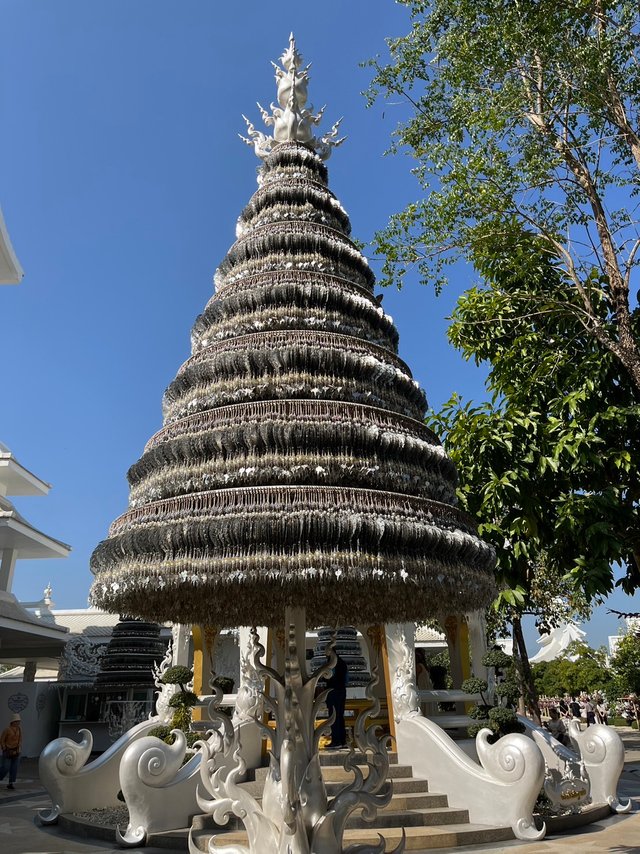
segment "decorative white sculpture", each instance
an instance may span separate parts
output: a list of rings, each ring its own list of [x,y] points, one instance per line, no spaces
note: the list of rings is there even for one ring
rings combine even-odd
[[[304,609],[289,609],[286,621],[289,630],[284,675],[261,663],[260,658],[265,652],[254,631],[253,659],[256,670],[263,677],[268,677],[275,690],[275,697],[264,696],[264,704],[275,717],[275,731],[261,724],[265,734],[271,742],[270,763],[261,804],[237,783],[245,771],[237,732],[225,740],[221,762],[218,767],[208,743],[201,744],[207,760],[201,764],[202,784],[212,798],[198,797],[200,807],[211,814],[217,823],[225,825],[232,814],[241,817],[247,831],[248,845],[224,845],[224,836],[213,837],[208,848],[212,854],[262,854],[266,851],[290,854],[337,854],[342,851],[342,837],[346,821],[352,810],[359,809],[372,820],[378,807],[390,803],[391,787],[387,779],[388,767],[387,738],[378,738],[375,726],[365,730],[365,721],[379,712],[379,703],[373,698],[372,691],[377,679],[375,675],[367,691],[373,705],[358,717],[354,730],[355,741],[367,758],[369,773],[366,779],[353,760],[353,752],[346,757],[345,768],[354,774],[354,780],[329,801],[321,772],[318,750],[319,739],[330,726],[332,718],[316,728],[315,721],[319,708],[326,700],[327,690],[315,697],[318,679],[329,674],[336,661],[331,643],[327,665],[308,678],[297,650],[304,649]],[[360,854],[373,854],[384,851],[383,839],[380,845],[358,847]],[[198,850],[190,837],[190,853],[195,854]],[[396,852],[404,850],[402,841]]]
[[[582,732],[577,721],[569,721],[567,725],[572,747],[560,744],[545,728],[536,726],[529,718],[519,716],[519,721],[525,726],[527,734],[533,738],[543,753],[546,767],[545,778],[545,791],[554,804],[574,809],[587,803],[598,804],[608,804],[614,813],[628,813],[632,807],[631,800],[621,804],[617,796],[617,784],[624,765],[624,746],[618,734],[611,728],[600,724],[592,725]]]
[[[394,719],[398,722],[406,717],[420,714],[419,701],[416,682],[415,663],[415,655],[412,644],[407,643],[407,632],[412,624],[398,624],[398,631],[387,635],[389,656],[395,663],[392,685],[393,709]]]
[[[296,141],[311,147],[323,160],[328,159],[333,149],[341,144],[345,138],[338,138],[338,131],[341,119],[334,124],[329,132],[320,137],[314,136],[313,126],[318,125],[324,115],[324,107],[313,115],[313,107],[306,108],[310,64],[301,70],[302,57],[296,48],[293,34],[291,34],[288,47],[280,58],[283,69],[273,63],[277,85],[278,106],[270,104],[271,114],[258,104],[264,123],[269,127],[273,127],[273,136],[269,136],[257,130],[251,122],[243,115],[247,128],[248,138],[240,137],[244,142],[254,147],[257,157],[265,158],[277,144],[285,142]]]
[[[568,620],[550,631],[549,633],[541,636],[537,642],[540,648],[536,654],[530,658],[530,663],[548,662],[560,657],[567,649],[572,642],[583,642],[586,636],[586,632],[580,629],[577,623],[573,620]],[[574,660],[578,656],[573,656],[570,660]]]
[[[129,823],[124,833],[116,828],[116,838],[119,844],[127,848],[144,844],[149,834],[185,826],[197,810],[196,791],[197,776],[201,758],[198,753],[183,765],[187,747],[186,735],[180,730],[171,730],[175,738],[173,745],[169,745],[154,736],[148,736],[129,746],[123,755],[119,771],[120,786],[129,812]]]
[[[186,762],[187,742],[184,733],[179,730],[172,730],[176,740],[171,746],[152,736],[141,739],[133,744],[125,751],[120,766],[120,785],[129,813],[129,823],[124,833],[117,829],[117,840],[123,847],[133,847],[145,844],[151,834],[188,826],[191,818],[198,811],[197,788],[200,777],[200,767],[203,755],[200,749]],[[242,759],[245,766],[253,768],[259,765],[261,757],[261,737],[254,719],[243,713],[232,721],[229,716],[218,714],[224,693],[214,683],[215,674],[211,673],[210,683],[213,694],[208,707],[208,714],[215,728],[208,731],[206,738],[209,759],[217,769],[225,762],[231,762],[231,753],[223,751],[233,738],[233,730],[237,729]],[[259,699],[251,707],[261,715],[261,704]],[[253,670],[253,665],[247,665],[247,670]]]
[[[172,719],[173,711],[169,704],[172,696],[179,690],[179,686],[174,684],[167,684],[163,683],[162,678],[164,674],[173,664],[175,644],[175,637],[172,632],[172,637],[169,642],[167,648],[164,658],[160,664],[154,664],[152,670],[155,684],[157,689],[156,712],[155,717],[152,712],[149,717],[155,719],[158,724],[168,725]]]
[[[516,838],[527,840],[538,840],[544,837],[547,828],[536,829],[533,817],[533,808],[544,780],[545,763],[541,752],[531,739],[519,734],[508,734],[491,745],[488,740],[494,733],[484,728],[476,736],[476,749],[480,764],[472,760],[437,724],[421,715],[415,685],[415,673],[413,661],[413,624],[390,624],[386,626],[390,673],[394,673],[392,696],[396,726],[396,739],[399,763],[412,764],[415,775],[427,778],[433,788],[448,795],[450,806],[467,808],[471,822],[499,826],[510,825]]]
[[[591,797],[593,803],[607,803],[613,812],[624,814],[631,810],[632,802],[621,803],[617,795],[617,785],[624,766],[624,745],[619,735],[610,727],[600,724],[592,725],[581,731],[578,723],[572,720],[569,724],[569,733],[571,740],[583,762],[591,784]]]
[[[39,779],[52,800],[51,810],[40,812],[40,820],[46,825],[56,823],[60,814],[104,807],[120,806],[117,796],[119,789],[119,766],[123,753],[130,744],[147,735],[159,722],[153,719],[139,724],[127,732],[106,751],[93,761],[89,763],[93,742],[91,731],[80,729],[81,741],[77,742],[65,737],[58,738],[48,744],[41,753],[39,760]]]
[[[91,642],[81,635],[71,636],[65,645],[64,651],[60,661],[58,681],[79,681],[84,679],[91,684],[99,671],[102,658],[106,650],[106,644]]]
[[[261,717],[263,706],[262,698],[263,682],[254,663],[254,637],[249,634],[245,651],[240,648],[240,682],[233,717],[233,721],[235,726],[245,721],[256,721]]]

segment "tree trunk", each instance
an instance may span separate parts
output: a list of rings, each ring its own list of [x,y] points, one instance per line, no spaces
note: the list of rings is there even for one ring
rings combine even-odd
[[[514,646],[514,650],[520,663],[519,670],[521,678],[521,686],[527,712],[539,727],[541,724],[541,715],[538,703],[538,698],[528,657],[525,640],[523,634],[520,615],[514,615],[512,619]]]

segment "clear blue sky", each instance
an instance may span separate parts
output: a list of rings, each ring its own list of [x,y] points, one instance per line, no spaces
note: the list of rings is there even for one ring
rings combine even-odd
[[[68,560],[20,562],[13,591],[22,599],[36,599],[50,580],[58,607],[85,607],[90,581],[89,554],[127,504],[126,471],[161,424],[161,394],[189,353],[189,328],[212,292],[212,274],[234,239],[235,220],[254,191],[258,159],[238,139],[244,113],[260,127],[256,99],[267,106],[276,96],[270,60],[278,60],[292,29],[306,61],[313,61],[310,100],[318,107],[327,102],[326,127],[341,115],[348,140],[329,160],[330,183],[351,216],[354,236],[365,241],[418,192],[407,157],[383,157],[392,130],[404,112],[400,103],[366,109],[362,95],[371,73],[358,63],[386,50],[384,39],[407,31],[406,11],[389,0],[327,0],[320,4],[226,3],[201,0],[0,0],[0,126],[0,199],[11,238],[26,275],[21,286],[0,288],[3,380],[0,404],[0,437],[26,466],[54,485],[48,498],[17,500],[18,509],[36,526],[74,547]],[[478,399],[483,396],[482,375],[447,346],[445,320],[459,291],[473,280],[472,272],[457,267],[458,279],[440,299],[410,279],[401,293],[386,291],[383,305],[399,326],[402,355],[436,407],[454,391]],[[617,620],[601,610],[588,628],[588,641],[597,646],[617,631]],[[634,602],[619,594],[609,601],[622,610],[634,608]]]

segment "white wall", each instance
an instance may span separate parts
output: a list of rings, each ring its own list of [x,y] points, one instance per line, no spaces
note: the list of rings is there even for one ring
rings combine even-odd
[[[8,682],[0,685],[0,730],[6,727],[14,713],[19,713],[22,719],[23,741],[22,756],[27,757],[37,757],[48,742],[57,737],[60,714],[59,690],[56,682]]]

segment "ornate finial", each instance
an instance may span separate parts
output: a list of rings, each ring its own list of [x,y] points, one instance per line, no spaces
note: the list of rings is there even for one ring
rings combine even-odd
[[[273,126],[273,136],[269,136],[255,129],[254,125],[243,115],[247,126],[248,138],[240,136],[244,142],[254,147],[257,156],[265,158],[274,147],[281,143],[295,141],[305,144],[313,150],[324,160],[328,159],[333,148],[341,144],[346,137],[338,138],[338,129],[342,118],[336,122],[328,133],[320,137],[314,136],[313,126],[319,124],[324,112],[324,106],[317,114],[313,114],[313,106],[306,107],[310,65],[302,68],[302,56],[297,50],[292,32],[289,39],[289,45],[280,58],[282,68],[273,63],[276,78],[278,106],[272,103],[269,112],[258,104],[263,120],[267,126]]]
[[[52,596],[52,588],[50,583],[50,581],[44,591],[44,602],[48,604],[51,600]]]

